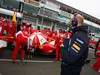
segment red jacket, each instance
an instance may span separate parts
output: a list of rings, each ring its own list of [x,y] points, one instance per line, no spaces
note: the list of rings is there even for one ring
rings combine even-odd
[[[16,40],[21,41],[19,42],[23,44],[27,42],[28,36],[28,32],[26,31],[18,31],[20,32],[16,33]]]
[[[99,41],[97,48],[97,50],[96,55],[99,56],[100,56],[100,43]]]
[[[9,36],[11,29],[10,25],[11,26],[10,24],[10,20],[6,20],[5,24],[6,22],[5,29]]]
[[[13,36],[15,36],[16,30],[16,24],[17,23],[13,22],[12,23],[10,34]]]
[[[72,33],[70,32],[66,32],[66,38],[69,39],[71,38]]]
[[[4,31],[4,19],[1,19],[0,22],[0,36],[2,36]]]

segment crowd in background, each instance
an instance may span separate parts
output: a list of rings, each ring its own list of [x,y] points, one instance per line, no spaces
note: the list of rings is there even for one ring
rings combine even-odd
[[[1,38],[0,40],[4,40],[8,42],[7,43],[15,44],[14,45],[14,49],[11,51],[13,51],[12,54],[12,59],[15,61],[19,51],[22,51],[20,52],[21,54],[21,59],[23,59],[24,61],[25,52],[24,48],[27,44],[28,37],[33,33],[36,32],[41,32],[45,37],[46,35],[46,40],[49,42],[54,41],[54,44],[53,44],[55,48],[56,60],[56,61],[60,60],[60,62],[62,58],[61,53],[61,48],[63,41],[63,40],[66,36],[68,39],[71,35],[71,33],[69,32],[65,32],[65,30],[60,29],[56,31],[51,31],[50,29],[46,29],[42,30],[40,28],[34,29],[33,29],[31,24],[27,23],[24,22],[24,24],[23,22],[21,26],[20,24],[20,29],[17,33],[16,27],[17,25],[18,24],[8,19],[4,19],[1,15],[0,20],[0,38]],[[24,38],[23,36],[24,34]]]

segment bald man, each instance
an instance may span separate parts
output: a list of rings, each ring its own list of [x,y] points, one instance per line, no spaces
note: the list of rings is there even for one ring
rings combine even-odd
[[[62,58],[61,71],[61,75],[80,75],[80,73],[87,57],[88,55],[88,40],[89,42],[88,35],[88,27],[82,23],[84,23],[84,17],[79,14],[75,14],[72,20],[72,35],[70,39],[64,39],[64,46],[65,52]]]

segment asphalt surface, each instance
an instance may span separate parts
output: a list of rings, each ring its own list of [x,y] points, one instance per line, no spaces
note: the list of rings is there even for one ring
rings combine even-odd
[[[48,56],[43,56],[45,55],[41,56],[34,56],[32,60],[33,61],[37,61],[35,62],[25,63],[23,64],[19,62],[16,64],[15,64],[10,61],[0,61],[0,75],[60,75],[60,69],[61,71],[60,67],[61,63],[60,62],[56,62],[54,61],[54,57]],[[93,51],[94,50],[90,49],[89,54],[89,58],[87,58],[91,60],[91,63],[87,64],[85,64],[82,70],[81,75],[100,75],[100,73],[95,72],[95,71],[89,66],[95,62],[95,60],[93,55]],[[10,58],[10,54],[7,55],[6,54],[4,58],[1,59],[7,58]],[[4,52],[5,54],[9,52],[8,50],[8,52]],[[52,61],[50,62],[44,62],[46,61]],[[37,62],[39,61],[44,61],[42,62]]]
[[[0,62],[0,75],[60,75],[60,62],[48,62],[50,63],[45,62],[41,62],[31,63],[21,64],[20,62],[16,64],[14,64],[10,62]],[[100,73],[95,72],[90,66],[90,64],[86,65],[85,65],[82,70],[81,75],[100,75]]]
[[[10,62],[0,62],[0,73],[3,75],[59,75],[60,69],[60,64],[54,63],[30,63],[24,64],[24,65],[20,63],[18,64],[13,64]]]

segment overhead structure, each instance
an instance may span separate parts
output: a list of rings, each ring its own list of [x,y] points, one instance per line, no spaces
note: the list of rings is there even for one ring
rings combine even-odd
[[[100,25],[100,19],[97,18],[90,15],[79,10],[67,5],[63,3],[59,2],[60,4],[60,9],[68,12],[72,14],[77,13],[78,13],[84,16],[85,18],[86,19],[90,21]]]

